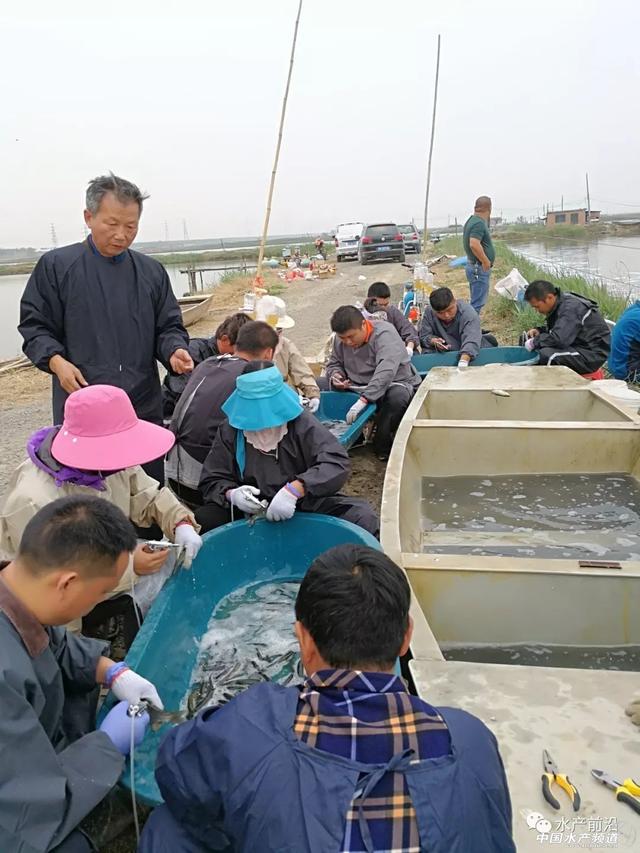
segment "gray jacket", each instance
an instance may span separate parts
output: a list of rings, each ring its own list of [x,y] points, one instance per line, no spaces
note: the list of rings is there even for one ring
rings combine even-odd
[[[472,359],[476,358],[482,345],[482,335],[479,315],[471,305],[463,300],[457,300],[458,311],[450,324],[443,323],[429,306],[425,308],[419,332],[420,342],[423,352],[435,352],[439,351],[430,343],[433,337],[444,339],[452,351],[458,351],[469,355]]]
[[[353,385],[363,386],[362,394],[369,402],[376,402],[384,396],[392,383],[402,384],[415,391],[420,384],[421,380],[412,363],[402,340],[393,326],[385,321],[372,322],[373,329],[368,341],[358,348],[346,347],[336,334],[332,352],[326,368],[326,375],[329,382],[334,374],[340,374],[350,380]]]
[[[97,660],[109,647],[102,642],[71,634],[61,627],[43,627],[6,586],[0,574],[0,791],[0,850],[15,853],[42,853],[61,843],[117,783],[125,761],[105,733],[93,731],[71,742],[68,726],[70,720],[68,699],[94,691]]]
[[[419,346],[419,337],[415,327],[395,305],[389,304],[385,309],[388,321],[395,327],[404,343],[406,345],[413,342],[416,348]]]

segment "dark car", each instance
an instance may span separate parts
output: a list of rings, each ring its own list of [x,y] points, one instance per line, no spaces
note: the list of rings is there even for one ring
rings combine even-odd
[[[360,240],[358,257],[362,265],[374,260],[396,260],[402,263],[405,261],[405,247],[402,234],[395,223],[378,223],[365,226]]]
[[[406,251],[413,251],[417,254],[419,254],[421,250],[421,245],[420,236],[414,224],[401,224],[398,226],[403,238]]]

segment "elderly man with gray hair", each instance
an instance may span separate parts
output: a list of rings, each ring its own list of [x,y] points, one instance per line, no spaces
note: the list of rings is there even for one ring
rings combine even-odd
[[[21,301],[19,330],[24,339],[23,350],[34,365],[53,376],[53,423],[62,424],[65,399],[69,394],[89,384],[105,384],[120,387],[127,392],[139,417],[158,424],[162,424],[162,400],[157,361],[176,374],[192,371],[193,363],[187,349],[189,339],[166,270],[158,261],[129,249],[136,236],[145,196],[135,184],[111,173],[94,179],[88,185],[84,218],[90,233],[86,241],[48,251],[39,260],[27,284]],[[163,480],[162,465],[152,472],[157,479]]]

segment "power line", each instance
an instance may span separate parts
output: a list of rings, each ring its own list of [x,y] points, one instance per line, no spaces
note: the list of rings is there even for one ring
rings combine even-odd
[[[627,207],[635,208],[636,210],[640,211],[640,203],[633,204],[629,203],[615,202],[606,201],[601,199],[593,199],[598,201],[601,204],[606,204]]]

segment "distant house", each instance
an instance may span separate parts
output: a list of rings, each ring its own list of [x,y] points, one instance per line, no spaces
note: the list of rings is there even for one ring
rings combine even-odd
[[[597,222],[600,218],[600,211],[592,210],[589,213],[585,207],[578,209],[557,211],[548,211],[546,217],[546,225],[551,226],[567,224],[576,225],[585,225],[591,222]]]

